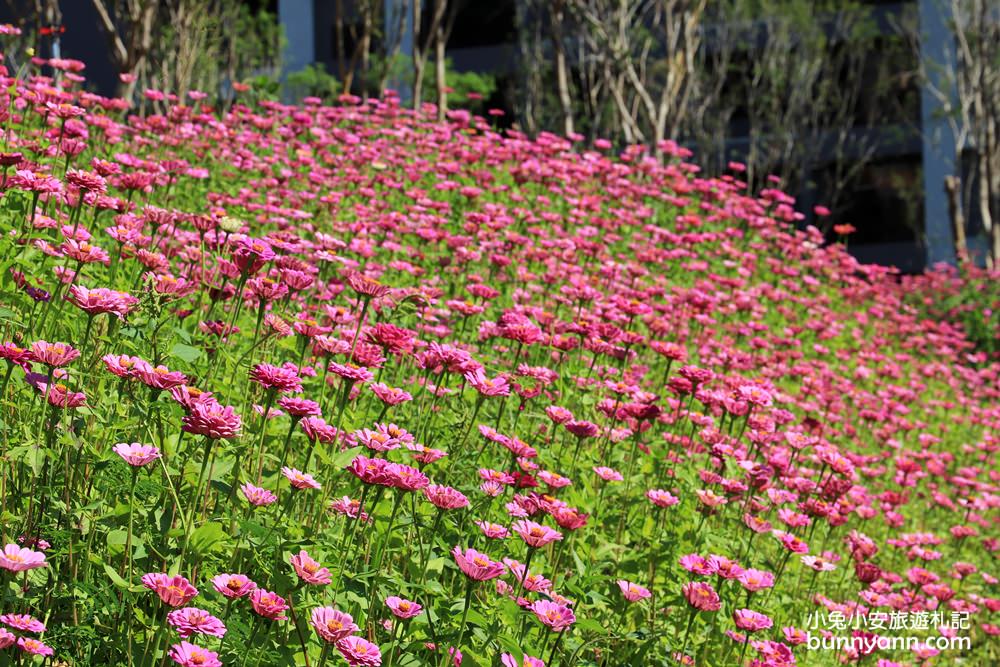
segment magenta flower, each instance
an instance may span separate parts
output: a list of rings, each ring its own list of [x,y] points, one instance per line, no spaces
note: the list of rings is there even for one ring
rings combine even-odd
[[[330,643],[335,643],[351,635],[359,630],[350,615],[330,607],[315,608],[311,615],[311,623],[314,629],[323,640]]]
[[[49,343],[43,340],[32,342],[30,349],[31,359],[50,367],[61,367],[67,365],[80,356],[80,351],[65,343]]]
[[[469,548],[464,552],[456,545],[451,552],[458,566],[467,577],[477,581],[484,581],[498,577],[505,571],[504,564],[491,560],[488,556],[473,549]]]
[[[215,590],[227,598],[234,599],[244,597],[258,587],[254,582],[244,575],[240,574],[219,574],[211,580]]]
[[[689,604],[694,608],[700,611],[718,611],[721,607],[721,602],[718,595],[711,585],[703,582],[690,582],[682,585],[682,591]]]
[[[192,405],[189,414],[182,418],[182,430],[214,439],[232,439],[238,436],[242,423],[241,418],[231,406],[223,406],[215,400],[198,402]]]
[[[750,632],[755,632],[766,629],[771,628],[773,624],[772,620],[764,614],[748,609],[740,609],[733,612],[733,618],[735,623],[738,628]]]
[[[754,569],[748,568],[738,576],[738,580],[745,590],[752,592],[756,592],[773,586],[775,579],[773,573]]]
[[[159,449],[155,446],[136,443],[127,444],[125,443],[119,443],[113,447],[113,451],[117,453],[121,458],[131,466],[140,467],[145,465],[161,457]]]
[[[397,617],[403,619],[410,619],[420,614],[423,607],[415,602],[403,599],[397,596],[389,596],[385,601],[391,612]],[[0,617],[1,622],[3,617]]]
[[[250,600],[253,610],[259,615],[267,619],[274,621],[286,620],[287,618],[284,613],[289,607],[285,600],[277,594],[260,588],[255,588],[250,594]]]
[[[41,622],[26,614],[5,614],[0,616],[0,622],[9,627],[26,632],[37,633],[45,632],[46,626]]]
[[[276,366],[269,364],[258,364],[251,369],[250,379],[267,389],[271,389],[281,393],[295,393],[302,391],[301,380],[296,369],[283,366]]]
[[[519,662],[512,654],[506,653],[501,655],[501,663],[502,667],[545,667],[545,664],[543,660],[527,655],[528,654],[523,655],[523,660]]]
[[[309,556],[305,550],[302,550],[296,555],[291,556],[290,561],[296,573],[304,582],[315,585],[325,585],[331,582],[331,574],[328,568],[322,567],[319,563]]]
[[[634,602],[651,597],[651,592],[646,588],[634,583],[623,580],[617,580],[617,584],[626,600]]]
[[[218,637],[223,637],[227,631],[222,621],[206,611],[195,607],[185,607],[187,608],[173,610],[167,616],[167,622],[174,627],[182,638],[187,639],[193,634],[200,634]]]
[[[91,289],[78,285],[72,285],[66,298],[71,303],[91,316],[106,313],[112,313],[120,319],[124,319],[130,309],[139,303],[138,299],[126,293],[104,288]]]
[[[277,500],[277,496],[272,492],[266,489],[258,487],[248,482],[241,485],[240,489],[247,501],[252,505],[257,507],[270,505]]]
[[[541,622],[555,632],[559,632],[571,626],[576,620],[574,613],[569,606],[549,600],[538,600],[531,605],[531,610]]]
[[[562,534],[548,527],[526,519],[522,519],[512,524],[512,530],[518,534],[525,542],[529,547],[536,548],[542,547],[552,542],[563,539]]]
[[[36,552],[26,548],[23,548],[15,544],[7,544],[0,554],[0,567],[9,571],[18,572],[46,566],[45,555],[40,552]]]
[[[222,663],[218,658],[218,654],[190,643],[183,641],[177,644],[172,645],[167,655],[175,662],[183,667],[222,667]]]
[[[335,643],[337,651],[344,657],[350,667],[380,667],[382,659],[380,649],[374,644],[360,637],[351,635]]]
[[[442,485],[431,484],[423,490],[424,494],[431,503],[440,509],[450,510],[468,506],[469,502],[466,496],[454,488]]]
[[[287,467],[281,469],[282,475],[286,477],[294,488],[299,489],[321,489],[321,485],[310,475],[302,472],[298,470]]]
[[[17,645],[20,650],[28,654],[44,656],[51,656],[55,653],[52,648],[38,640],[31,638],[21,637],[17,639]]]
[[[142,576],[142,582],[145,587],[155,592],[164,603],[172,607],[181,607],[198,595],[198,591],[187,579],[180,575],[171,576],[164,573],[149,573]]]

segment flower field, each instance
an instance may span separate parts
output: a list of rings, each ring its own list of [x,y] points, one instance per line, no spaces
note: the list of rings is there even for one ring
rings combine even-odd
[[[814,230],[796,231],[794,202],[775,188],[751,197],[735,176],[703,179],[688,152],[666,141],[664,162],[545,135],[533,140],[457,110],[441,124],[403,109],[395,99],[289,106],[245,97],[222,109],[195,92],[180,102],[146,91],[166,112],[133,116],[124,102],[83,92],[80,62],[54,61],[60,85],[33,67],[8,72],[3,85],[0,220],[0,488],[2,520],[0,664],[161,666],[279,665],[568,667],[578,665],[987,665],[1000,663],[998,370],[947,322],[920,319],[891,270],[861,265]],[[941,648],[942,637],[965,640],[961,649]]]

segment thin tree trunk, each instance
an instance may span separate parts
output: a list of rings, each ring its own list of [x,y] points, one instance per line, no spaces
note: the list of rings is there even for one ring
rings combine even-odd
[[[563,0],[554,0],[551,9],[551,18],[555,56],[558,94],[563,120],[563,133],[568,136],[574,133],[574,122],[567,61],[564,42],[563,30],[565,15]]]
[[[437,112],[439,121],[443,121],[447,110],[447,88],[446,65],[446,45],[447,37],[445,31],[444,21],[440,20],[435,33],[435,78],[437,90]],[[443,18],[447,4],[446,0],[435,0],[435,16],[439,15]]]
[[[965,221],[961,205],[960,186],[958,176],[946,176],[944,184],[948,202],[949,216],[951,222],[957,260],[960,266],[965,263],[967,256],[967,244],[965,230]]]

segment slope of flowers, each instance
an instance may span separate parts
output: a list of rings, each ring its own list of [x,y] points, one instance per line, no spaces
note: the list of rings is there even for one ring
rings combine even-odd
[[[211,108],[195,93],[163,115],[129,116],[124,103],[81,92],[78,73],[60,72],[61,87],[30,70],[4,79],[0,267],[2,574],[0,660],[12,664],[137,665],[699,665],[992,664],[1000,660],[997,580],[998,368],[975,356],[957,328],[917,317],[888,270],[862,265],[814,231],[795,231],[793,203],[776,189],[750,198],[736,178],[702,179],[683,151],[667,142],[667,162],[575,148],[564,138],[496,134],[485,120],[453,111],[441,125],[402,109],[394,99]],[[940,648],[938,636],[966,638],[962,649]],[[878,637],[913,639],[906,645],[879,645]],[[823,638],[847,639],[835,648],[816,647]]]

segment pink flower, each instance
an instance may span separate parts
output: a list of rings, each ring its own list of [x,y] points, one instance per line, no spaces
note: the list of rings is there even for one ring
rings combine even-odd
[[[669,507],[677,504],[681,501],[676,497],[666,491],[658,489],[654,489],[646,492],[646,497],[655,505],[662,508]]]
[[[771,572],[752,569],[746,569],[738,576],[738,580],[745,589],[750,592],[755,592],[774,586],[774,576]]]
[[[113,447],[113,451],[117,453],[122,459],[130,465],[138,467],[143,466],[161,457],[159,449],[155,446],[136,443],[127,444],[125,443],[119,443]]]
[[[298,470],[287,467],[281,469],[282,474],[286,477],[294,488],[301,489],[306,489],[310,488],[318,490],[321,489],[321,485],[310,475],[302,472]]]
[[[475,523],[486,537],[492,539],[505,539],[509,534],[506,528],[499,524],[478,520]]]
[[[335,646],[347,662],[350,667],[377,667],[381,665],[382,657],[378,646],[360,637],[351,635],[337,642]]]
[[[50,367],[61,367],[68,364],[80,356],[80,352],[68,344],[62,343],[49,343],[43,340],[32,342],[30,349],[31,359]]]
[[[718,611],[721,607],[721,602],[719,597],[710,584],[699,582],[690,582],[683,585],[682,590],[685,598],[691,606],[700,611]]]
[[[218,658],[218,654],[190,643],[183,641],[178,644],[172,645],[167,655],[176,663],[184,667],[222,667],[222,663]]]
[[[733,614],[733,618],[736,625],[739,629],[754,632],[770,628],[773,624],[772,620],[767,616],[761,613],[748,609],[738,609]]]
[[[403,619],[409,619],[421,614],[422,606],[414,602],[400,598],[396,596],[389,596],[385,601],[391,612],[396,616]]]
[[[510,387],[507,381],[503,376],[499,376],[493,379],[487,378],[482,368],[478,368],[474,371],[465,373],[464,378],[481,396],[485,397],[506,396],[510,394]]]
[[[603,480],[607,482],[618,482],[623,480],[623,477],[621,473],[609,467],[603,466],[598,466],[593,468],[593,471]]]
[[[424,494],[431,503],[440,509],[450,510],[468,506],[469,502],[467,498],[462,493],[455,489],[447,486],[441,485],[431,484],[424,489]]]
[[[512,654],[506,653],[501,655],[501,665],[504,667],[545,667],[545,663],[541,659],[533,657],[527,655],[523,655],[523,660],[519,662]]]
[[[0,649],[5,649],[15,644],[18,638],[12,633],[5,628],[0,628]]]
[[[459,547],[455,546],[451,552],[457,564],[464,574],[475,581],[484,581],[498,577],[506,570],[502,563],[492,561],[487,555],[470,548],[463,553]]]
[[[326,642],[335,643],[351,635],[359,630],[350,615],[330,607],[321,607],[313,610],[311,617],[311,623],[319,636]]]
[[[258,487],[248,482],[243,484],[240,488],[246,500],[252,505],[257,507],[270,505],[277,500],[277,496],[272,492],[266,489]]]
[[[26,614],[5,614],[0,617],[0,623],[15,629],[27,632],[38,633],[45,632],[46,626],[41,622]]]
[[[331,574],[328,568],[322,567],[319,563],[309,556],[305,550],[301,550],[298,554],[291,557],[290,561],[296,573],[304,582],[315,585],[325,585],[331,582]]]
[[[240,574],[220,574],[211,579],[214,589],[227,598],[234,599],[244,597],[254,590],[257,586],[254,582],[244,575]]]
[[[560,632],[574,623],[576,619],[574,613],[567,605],[547,600],[538,600],[532,604],[530,608],[539,620],[555,632]]]
[[[15,544],[7,544],[0,554],[0,567],[9,571],[15,572],[19,572],[45,566],[45,555],[40,552],[36,552],[26,548],[23,548]]]
[[[91,289],[78,285],[71,285],[66,299],[89,315],[93,316],[104,313],[111,313],[122,319],[127,315],[130,309],[139,303],[138,299],[126,293],[104,288]]]
[[[636,584],[623,580],[617,580],[617,583],[623,595],[628,601],[632,602],[651,597],[651,592],[646,588]]]
[[[258,364],[251,370],[250,379],[267,389],[271,389],[281,393],[293,393],[302,391],[301,380],[296,369],[283,366],[276,366],[269,364]]]
[[[525,542],[529,547],[536,548],[542,547],[554,541],[561,540],[563,537],[561,533],[541,524],[525,519],[521,519],[513,524],[512,528]]]
[[[222,637],[226,634],[226,628],[220,620],[205,610],[193,607],[173,610],[167,616],[167,622],[176,629],[182,638],[187,639],[193,634],[199,634]]]
[[[259,588],[255,588],[250,595],[250,600],[253,610],[259,615],[270,620],[277,621],[286,620],[284,613],[289,607],[283,598],[272,592]]]
[[[223,406],[214,400],[198,402],[192,405],[189,414],[182,418],[182,430],[214,439],[231,439],[237,437],[243,422],[240,417],[231,406]]]
[[[46,656],[50,656],[54,654],[53,649],[40,641],[32,638],[21,637],[17,639],[17,645],[23,652],[35,655]]]
[[[198,591],[187,579],[180,575],[171,576],[164,573],[149,573],[142,576],[142,582],[145,587],[155,592],[165,604],[174,607],[181,607],[198,595]]]

